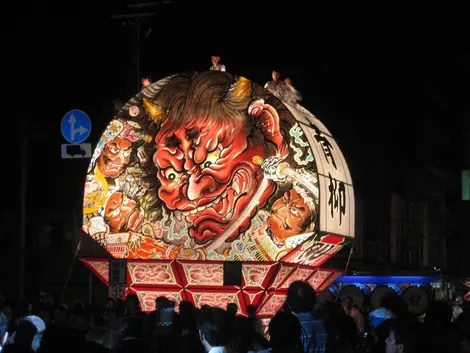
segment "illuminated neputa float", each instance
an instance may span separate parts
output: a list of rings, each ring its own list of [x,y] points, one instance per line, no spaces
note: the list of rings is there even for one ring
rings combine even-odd
[[[354,194],[352,180],[343,155],[331,134],[315,116],[300,105],[293,106],[282,102],[262,87],[243,77],[216,71],[177,74],[160,80],[145,88],[133,97],[110,122],[97,145],[87,173],[83,205],[83,230],[115,258],[127,259],[128,293],[137,293],[144,311],[154,310],[154,298],[163,295],[177,301],[190,300],[197,306],[205,304],[224,307],[230,302],[236,302],[244,313],[248,304],[256,305],[260,316],[269,317],[281,307],[288,285],[297,279],[308,280],[320,293],[339,277],[341,271],[319,267],[354,237]],[[108,259],[82,258],[83,262],[107,284],[109,270]],[[241,282],[237,285],[227,285],[224,281],[224,263],[241,262]]]

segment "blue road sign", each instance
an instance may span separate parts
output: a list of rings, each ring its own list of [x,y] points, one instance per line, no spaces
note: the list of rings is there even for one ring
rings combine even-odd
[[[80,110],[70,110],[63,118],[61,124],[61,131],[63,136],[69,143],[74,144],[79,144],[86,140],[90,134],[91,130],[91,122],[87,114]]]

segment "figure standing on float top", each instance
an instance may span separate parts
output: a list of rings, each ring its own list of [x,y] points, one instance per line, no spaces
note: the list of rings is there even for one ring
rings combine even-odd
[[[220,56],[211,56],[212,65],[209,70],[212,71],[220,71],[225,72],[226,70],[226,69],[225,65],[221,64],[220,61]]]
[[[141,80],[142,88],[145,88],[151,85],[151,80],[150,76],[143,76]]]
[[[283,102],[289,104],[293,106],[297,106],[302,99],[301,95],[295,88],[292,83],[292,79],[288,77],[283,80],[280,79],[281,76],[279,72],[273,69],[272,74],[272,80],[267,82],[264,87],[275,96]]]
[[[285,90],[285,83],[281,80],[280,79],[281,76],[279,72],[273,69],[272,74],[272,80],[267,82],[264,87],[266,89],[276,97],[281,100]]]
[[[284,82],[285,84],[285,89],[281,99],[284,103],[287,103],[293,106],[295,106],[301,102],[302,98],[302,97],[300,93],[294,88],[291,78],[285,78]]]

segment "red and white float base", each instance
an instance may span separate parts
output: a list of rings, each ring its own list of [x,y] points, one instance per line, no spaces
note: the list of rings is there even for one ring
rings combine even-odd
[[[155,310],[155,299],[160,296],[164,296],[178,303],[183,300],[191,301],[197,308],[207,304],[213,306],[224,308],[230,303],[237,304],[241,313],[247,315],[246,309],[248,305],[255,305],[260,318],[270,318],[282,307],[289,285],[296,280],[304,280],[310,283],[319,294],[325,290],[343,273],[339,270],[315,267],[278,262],[242,262],[242,286],[224,286],[224,262],[211,261],[167,260],[127,260],[127,275],[126,294],[132,293],[137,295],[140,301],[142,310],[148,312]],[[109,279],[109,260],[104,258],[81,258],[81,260],[104,284],[108,285]]]

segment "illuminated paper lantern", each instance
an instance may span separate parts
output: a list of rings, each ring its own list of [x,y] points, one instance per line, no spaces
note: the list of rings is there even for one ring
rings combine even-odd
[[[222,297],[214,294],[216,290],[239,303],[256,302],[261,310],[271,312],[278,302],[278,294],[285,292],[292,281],[299,279],[310,281],[317,289],[325,290],[330,279],[339,276],[334,270],[317,269],[354,237],[354,195],[351,177],[343,155],[331,134],[315,116],[302,107],[285,104],[263,88],[247,79],[224,72],[208,71],[173,75],[150,85],[130,99],[108,125],[96,147],[86,177],[83,208],[83,230],[114,257],[128,260],[129,291],[139,291],[144,308],[149,308],[148,301],[157,293],[178,290],[179,296],[200,305],[212,297],[217,305],[222,305]],[[243,281],[241,286],[223,286],[224,261],[242,261]],[[105,282],[104,264],[96,259],[82,259]]]

